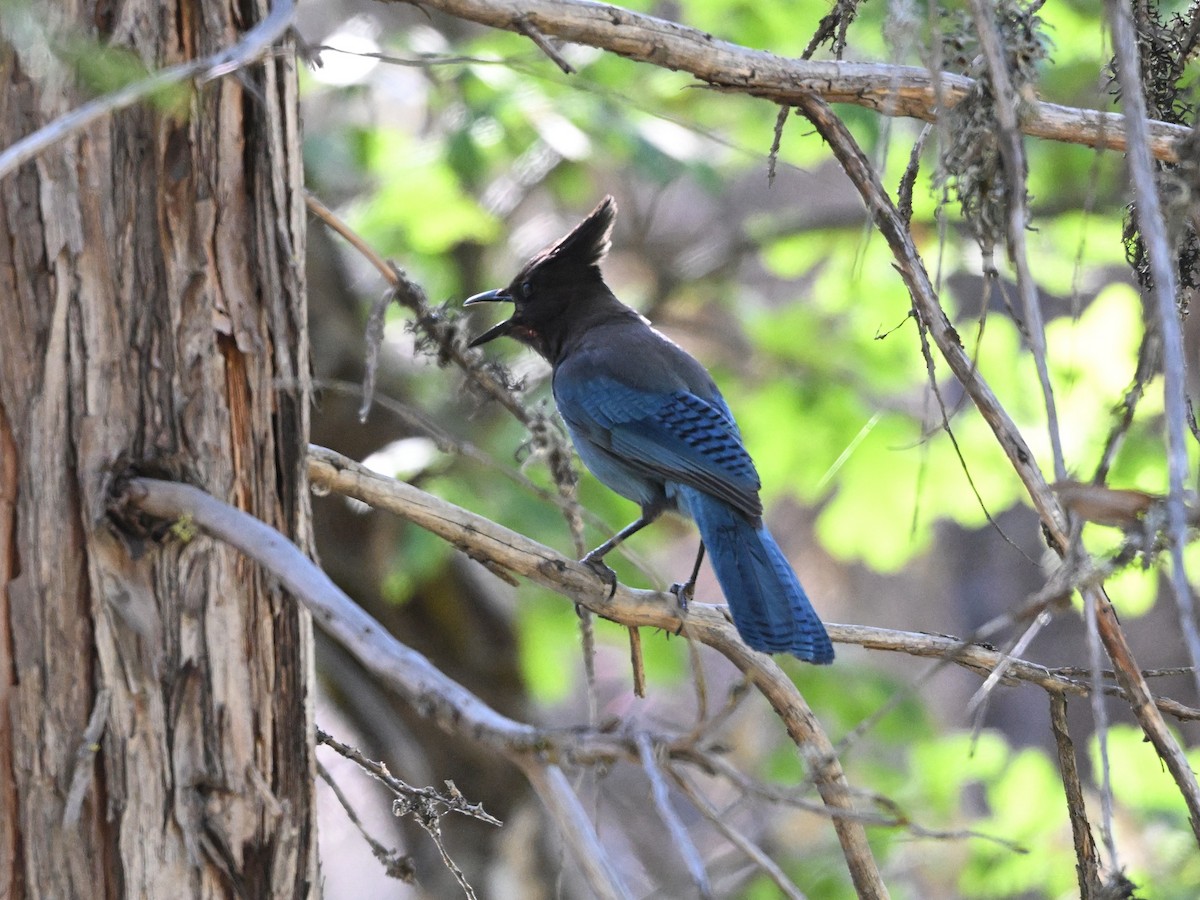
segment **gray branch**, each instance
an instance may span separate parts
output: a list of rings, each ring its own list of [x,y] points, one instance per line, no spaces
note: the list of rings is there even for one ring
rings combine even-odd
[[[883,64],[816,61],[782,57],[718,39],[711,34],[673,22],[607,4],[580,0],[420,0],[419,6],[495,28],[524,34],[532,26],[540,35],[600,48],[630,59],[688,73],[713,88],[761,97],[783,106],[798,106],[803,97],[819,97],[827,102],[863,106],[886,116],[909,117],[932,122],[968,95],[974,80],[963,76],[916,67]],[[1121,115],[1036,101],[1021,115],[1020,131],[1034,137],[1120,151],[1126,150],[1126,121]],[[1190,129],[1163,122],[1147,122],[1150,151],[1158,160],[1179,162],[1182,142]]]

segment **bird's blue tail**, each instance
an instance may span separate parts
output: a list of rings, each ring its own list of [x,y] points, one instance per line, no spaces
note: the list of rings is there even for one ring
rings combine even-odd
[[[789,653],[805,661],[820,664],[832,663],[834,652],[830,638],[782,551],[764,525],[755,526],[727,503],[691,488],[681,487],[678,493],[697,524],[718,580],[729,605],[734,623],[743,640],[753,649],[769,653]]]

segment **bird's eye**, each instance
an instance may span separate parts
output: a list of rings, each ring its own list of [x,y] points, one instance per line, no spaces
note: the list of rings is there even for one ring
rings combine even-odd
[[[532,295],[532,284],[527,280],[522,282],[520,286],[520,290],[523,295],[528,298]]]

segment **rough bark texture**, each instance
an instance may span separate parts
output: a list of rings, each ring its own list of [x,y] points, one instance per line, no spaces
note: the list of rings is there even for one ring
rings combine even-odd
[[[302,897],[317,894],[312,795],[309,619],[276,586],[236,553],[209,540],[140,541],[116,532],[105,515],[111,480],[128,466],[202,486],[305,544],[309,525],[304,458],[308,428],[308,369],[303,273],[304,226],[293,61],[283,56],[203,87],[172,108],[132,107],[67,140],[0,183],[0,897]],[[87,45],[129,47],[152,69],[227,47],[266,12],[266,2],[132,0],[121,4],[71,2],[27,9],[49,11]],[[0,46],[0,147],[34,130],[80,102],[74,72],[34,42]]]

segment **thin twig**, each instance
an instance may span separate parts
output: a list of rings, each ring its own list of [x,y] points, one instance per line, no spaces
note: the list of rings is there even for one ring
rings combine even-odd
[[[418,788],[410,785],[392,775],[385,764],[367,758],[358,750],[334,738],[318,728],[316,734],[316,742],[329,747],[386,787],[400,800],[409,807],[444,807],[445,812],[455,812],[494,826],[502,826],[502,822],[486,812],[480,803],[470,804],[455,787],[448,794],[431,787]]]
[[[772,185],[775,178],[779,151],[781,147],[782,137],[787,118],[791,111],[790,107],[784,105],[779,107],[773,131],[772,142],[769,149],[767,170],[768,186]]]
[[[898,201],[897,206],[902,219],[906,226],[910,225],[913,212],[912,205],[912,196],[920,166],[920,158],[927,140],[933,130],[933,124],[926,123],[922,128],[910,151],[909,161],[899,183],[897,193]]]
[[[445,65],[486,65],[509,66],[514,65],[514,60],[500,57],[484,57],[468,55],[447,55],[432,53],[423,53],[408,57],[399,57],[392,54],[349,49],[325,44],[312,44],[305,48],[311,57],[326,52],[331,52],[355,57],[378,60],[383,63],[402,67],[423,68]]]
[[[978,736],[990,696],[1003,677],[1014,660],[1022,655],[1036,636],[1052,619],[1048,611],[1042,610],[1003,654],[1000,662],[987,677],[968,702],[966,709],[969,716],[976,720],[972,732],[973,739]]]
[[[706,735],[715,735],[731,718],[751,692],[751,685],[747,680],[743,679],[733,683],[728,690],[724,704],[714,715],[707,715],[707,692],[702,693],[698,692],[697,720],[687,738],[688,743],[698,744],[705,743]],[[693,648],[696,642],[689,642]]]
[[[651,784],[651,796],[660,819],[666,827],[672,841],[683,859],[700,898],[712,898],[713,894],[703,860],[678,815],[670,803],[669,792],[649,736],[646,732],[639,732],[636,737],[642,768]]]
[[[1169,486],[1167,506],[1172,566],[1170,575],[1182,635],[1195,671],[1194,680],[1200,697],[1200,628],[1197,624],[1195,605],[1183,562],[1188,524],[1184,488],[1190,473],[1186,440],[1188,413],[1186,390],[1186,364],[1176,296],[1176,275],[1153,170],[1146,119],[1147,112],[1136,36],[1128,5],[1114,0],[1105,0],[1116,57],[1117,76],[1128,121],[1129,144],[1127,157],[1135,198],[1135,217],[1147,250],[1153,282],[1152,289],[1162,343]],[[1192,824],[1200,836],[1200,821]]]
[[[1060,772],[1066,797],[1068,814],[1071,824],[1075,849],[1076,865],[1081,900],[1097,900],[1100,882],[1096,849],[1087,817],[1085,800],[1078,770],[1074,746],[1068,730],[1066,697],[1060,694],[1051,694],[1050,699],[1050,724],[1055,739]]]
[[[1016,269],[1018,289],[1021,295],[1027,334],[1043,395],[1056,480],[1067,478],[1053,390],[1047,365],[1045,331],[1038,290],[1029,265],[1025,236],[1029,218],[1026,206],[1026,162],[1018,118],[1018,99],[1011,80],[990,0],[971,0],[974,19],[994,95],[994,104],[1000,135],[999,148],[1006,179],[1008,222],[1007,232],[1009,255]]]
[[[631,670],[634,696],[644,700],[646,694],[645,672],[640,629],[634,627],[628,628]]]
[[[1096,484],[1104,484],[1118,451],[1133,421],[1136,410],[1143,396],[1147,385],[1157,372],[1161,361],[1161,337],[1157,327],[1148,320],[1141,339],[1133,380],[1117,409],[1115,421],[1108,435],[1092,480]]]
[[[443,864],[450,872],[466,896],[468,900],[477,900],[477,896],[473,888],[467,880],[465,874],[449,854],[446,848],[441,834],[440,821],[437,817],[429,817],[418,814],[413,817],[417,823],[430,837],[439,853]]]
[[[631,896],[624,884],[621,874],[604,850],[594,826],[586,811],[562,770],[559,766],[538,761],[526,754],[515,760],[536,792],[559,826],[558,835],[572,852],[591,888],[601,900],[625,900]]]
[[[1101,837],[1109,857],[1108,863],[1112,870],[1119,871],[1120,867],[1113,828],[1113,799],[1110,761],[1108,751],[1108,717],[1103,694],[1098,690],[1100,683],[1100,672],[1102,668],[1102,645],[1098,628],[1098,616],[1095,592],[1087,591],[1084,595],[1084,613],[1086,626],[1088,655],[1092,669],[1092,690],[1090,699],[1100,762]]]
[[[340,787],[325,766],[318,760],[316,764],[317,775],[326,783],[343,809],[351,823],[355,826],[377,860],[384,866],[385,872],[388,876],[410,884],[415,881],[415,871],[411,858],[397,850],[391,850],[370,834]]]
[[[82,810],[82,806],[94,776],[96,755],[100,749],[99,743],[107,724],[112,692],[107,688],[101,688],[97,693],[90,716],[76,752],[75,764],[63,812],[62,823],[64,829],[71,829],[78,825]]]
[[[950,422],[950,416],[938,381],[935,362],[930,348],[929,335],[932,329],[924,311],[914,307],[912,313],[916,321],[921,352],[925,365],[928,385],[935,399],[940,415],[940,427],[947,437],[958,461],[960,467],[978,505],[990,526],[1004,541],[1028,559],[1028,557],[1004,531],[991,513],[978,489],[965,456]],[[974,360],[970,363],[974,371]]]
[[[575,74],[575,69],[562,56],[532,22],[524,18],[518,24],[518,30],[532,41],[564,74],[569,75]]]
[[[859,792],[858,796],[886,812],[869,812],[860,808],[839,815],[851,816],[860,821],[876,826],[902,828],[914,836],[945,840],[979,839],[988,841],[1018,853],[1028,852],[1025,848],[1009,840],[969,829],[955,830],[930,829],[917,823],[894,801],[875,793]],[[780,803],[812,813],[829,813],[814,801],[806,799],[796,787],[783,788],[764,784],[746,775],[722,756],[710,755],[699,765],[710,773],[725,779],[744,793],[775,803]]]
[[[696,699],[696,725],[694,733],[698,733],[708,719],[708,683],[698,646],[696,642],[689,640],[687,644],[689,656],[689,667],[692,675],[691,680],[694,688]]]
[[[782,895],[790,900],[804,900],[804,895],[773,860],[760,848],[740,831],[732,827],[728,816],[721,813],[700,791],[694,784],[673,766],[668,769],[674,782],[696,808],[728,841],[739,849],[757,866],[761,869],[780,891]]]

